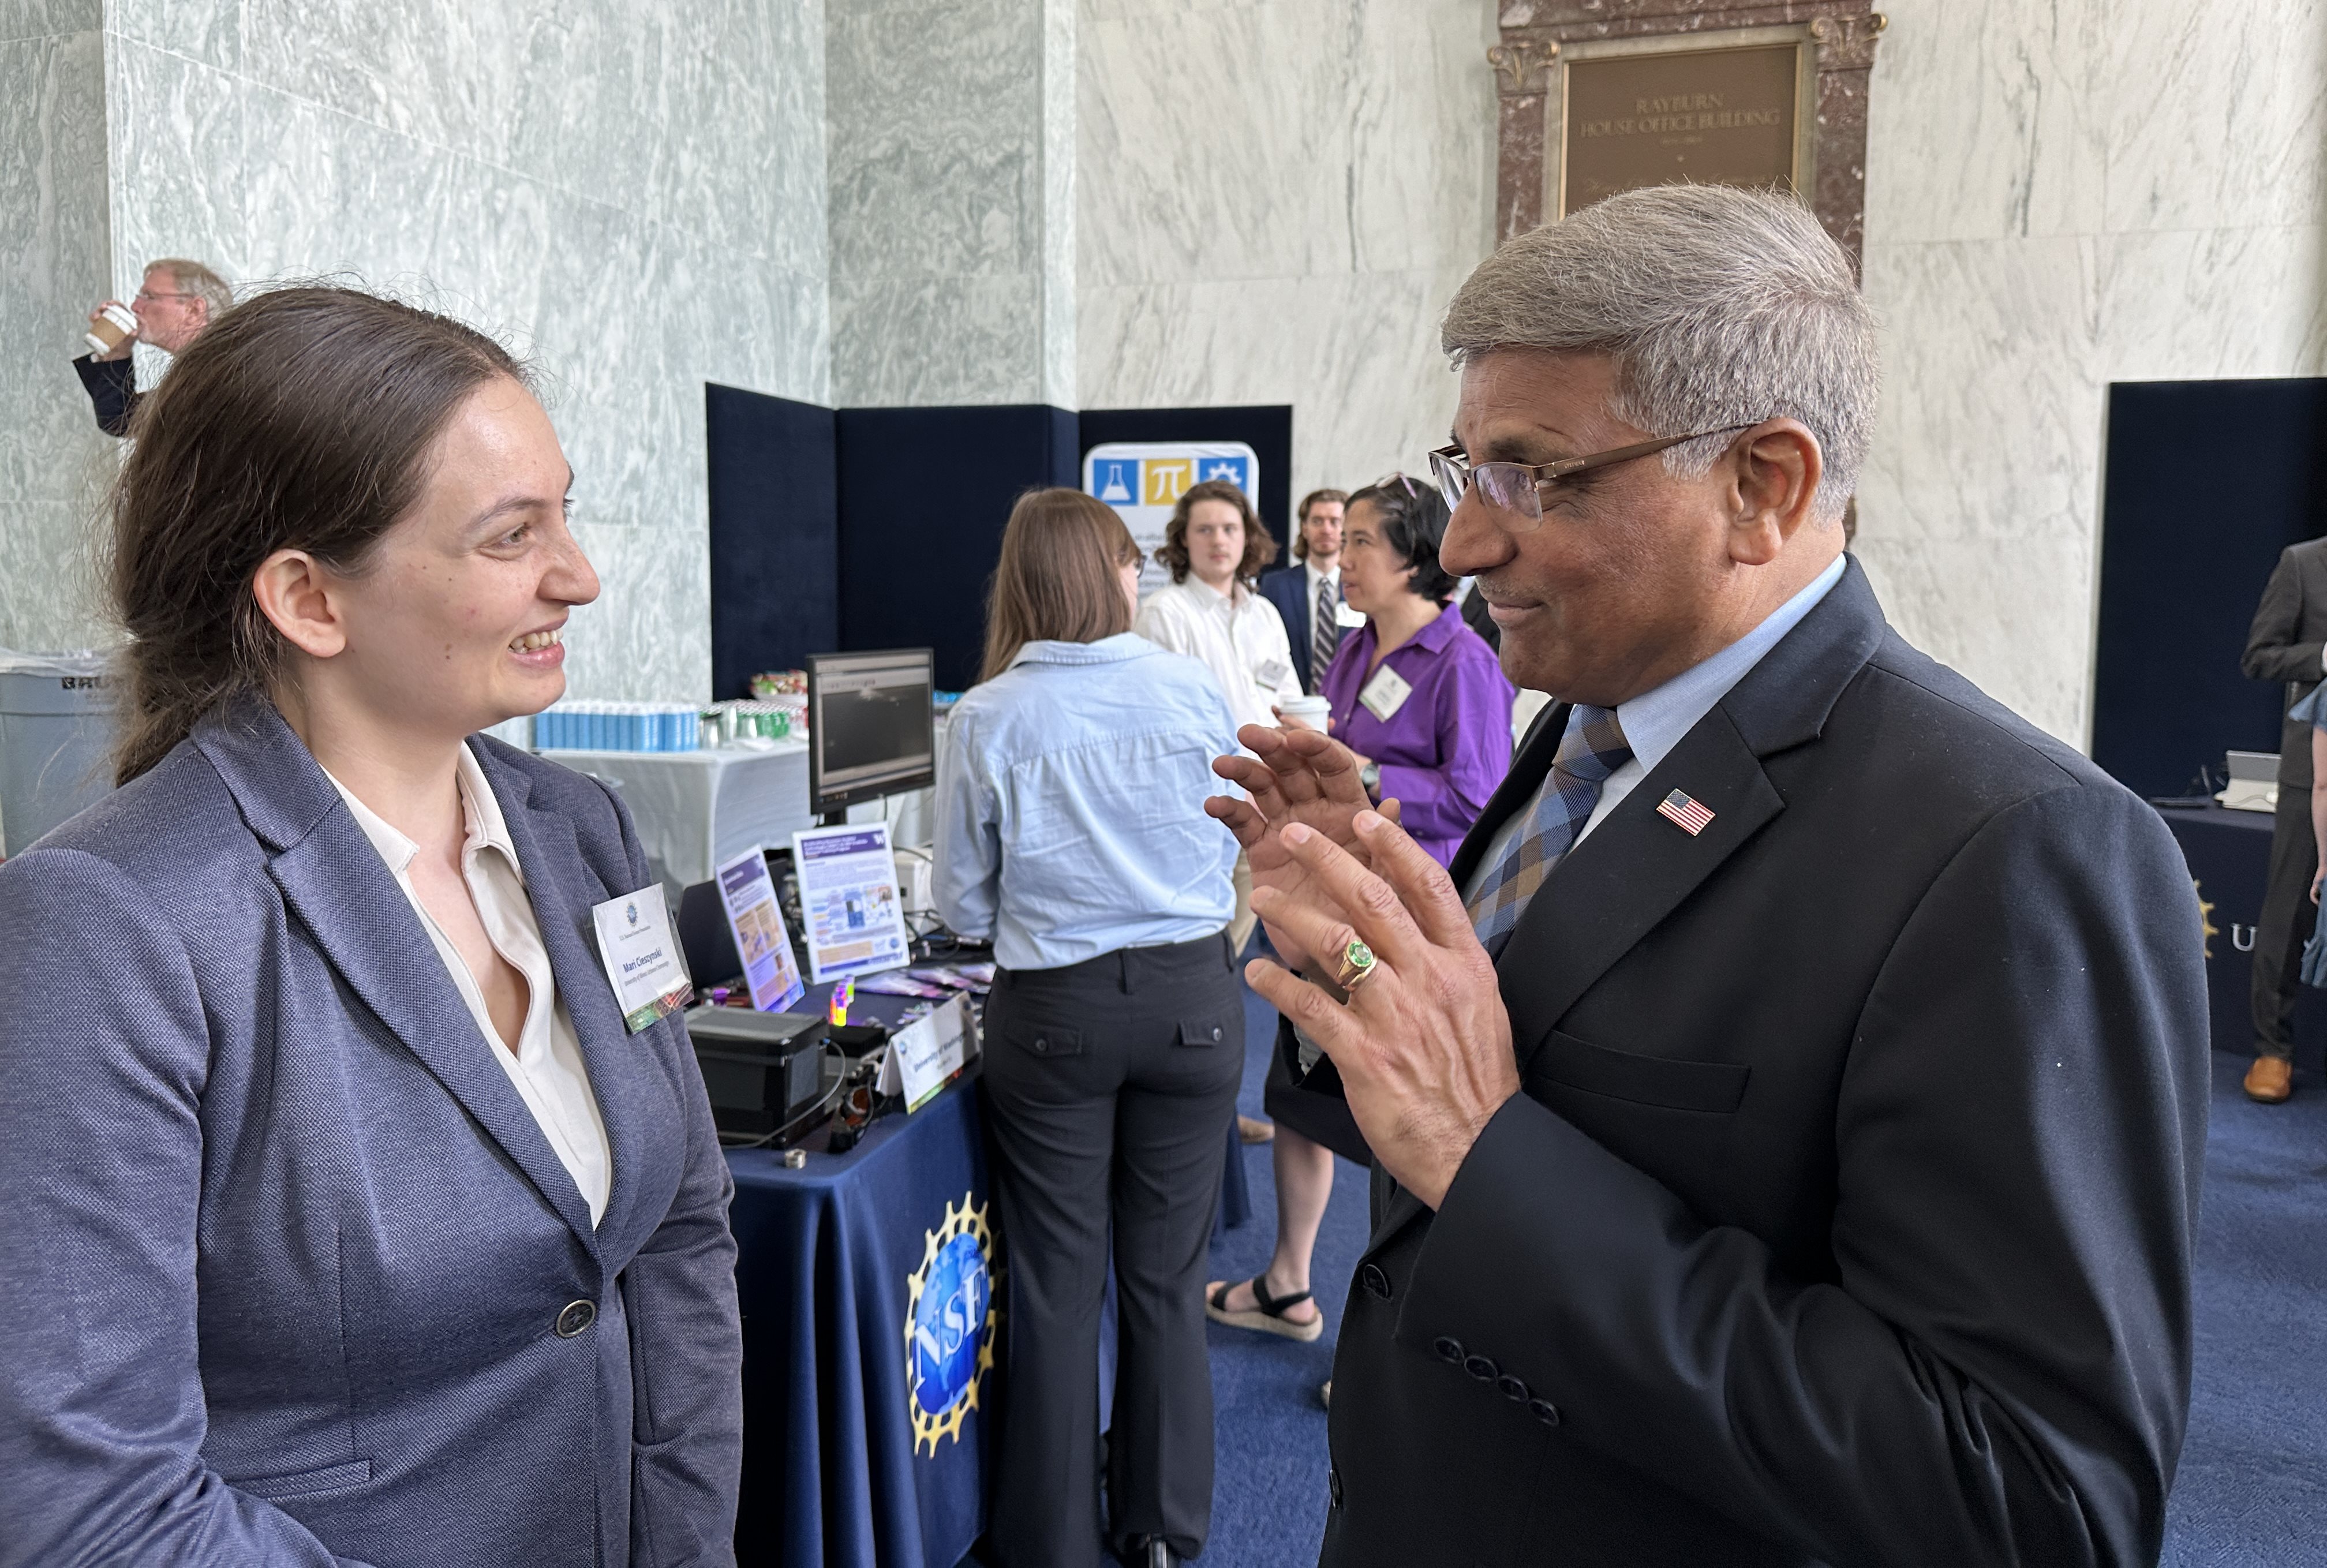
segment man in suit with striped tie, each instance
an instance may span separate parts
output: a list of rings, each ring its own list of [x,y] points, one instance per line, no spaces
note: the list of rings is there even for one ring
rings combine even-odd
[[[1621,193],[1505,244],[1457,293],[1442,333],[1463,374],[1453,445],[1434,458],[1454,508],[1441,563],[1478,578],[1515,683],[1555,695],[1447,873],[1365,798],[1348,752],[1324,735],[1244,732],[1257,757],[1215,763],[1252,797],[1215,805],[1252,855],[1255,908],[1299,975],[1256,962],[1248,978],[1287,1019],[1279,1045],[1312,1091],[1341,1095],[1376,1155],[1374,1228],[1349,1295],[1334,1368],[1325,1565],[2154,1563],[2189,1402],[2191,1253],[2209,1079],[2203,957],[2182,861],[2156,815],[2072,750],[2024,723],[1892,632],[1839,527],[1874,421],[1875,332],[1846,255],[1790,198],[1710,185]]]
[[[1261,574],[1258,592],[1276,606],[1287,630],[1296,673],[1304,692],[1314,695],[1321,691],[1323,676],[1349,628],[1339,623],[1341,593],[1339,567],[1346,491],[1323,488],[1304,497],[1297,509],[1293,565]]]

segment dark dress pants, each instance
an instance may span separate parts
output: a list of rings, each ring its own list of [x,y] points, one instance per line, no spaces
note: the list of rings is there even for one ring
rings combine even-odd
[[[2292,1058],[2294,1014],[2300,986],[2300,959],[2304,946],[2314,929],[2317,912],[2308,894],[2317,866],[2317,845],[2312,822],[2309,788],[2281,782],[2276,811],[2266,891],[2251,959],[2252,1008],[2257,1038],[2256,1054],[2285,1059]]]
[[[1064,968],[999,972],[986,1004],[982,1093],[1006,1261],[1007,1397],[1002,1412],[988,1552],[1006,1568],[1079,1568],[1098,1562],[1098,1338],[1111,1228],[1119,1333],[1107,1477],[1111,1535],[1119,1545],[1161,1535],[1183,1557],[1201,1552],[1208,1534],[1213,1480],[1213,1408],[1202,1299],[1226,1136],[1243,1069],[1243,1005],[1225,935],[1181,945],[1125,949]]]

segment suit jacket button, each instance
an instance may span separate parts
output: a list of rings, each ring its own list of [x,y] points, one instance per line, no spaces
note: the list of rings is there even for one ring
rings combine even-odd
[[[1329,1495],[1332,1506],[1337,1508],[1342,1507],[1343,1496],[1342,1485],[1337,1468],[1329,1468]]]
[[[1223,1037],[1223,1030],[1219,1026],[1214,1026],[1210,1031],[1212,1041],[1219,1042]]]
[[[1450,1338],[1441,1337],[1435,1342],[1434,1348],[1442,1359],[1451,1364],[1460,1365],[1463,1358],[1463,1350],[1459,1342]]]
[[[1474,1378],[1483,1382],[1493,1382],[1500,1374],[1500,1367],[1493,1360],[1483,1356],[1474,1355],[1468,1358],[1463,1363],[1463,1369]]]
[[[1033,1049],[1037,1054],[1046,1053],[1048,1047],[1048,1041],[1046,1037],[1037,1037],[1033,1042]]]
[[[1560,1412],[1550,1402],[1538,1398],[1528,1401],[1528,1409],[1537,1419],[1548,1427],[1557,1427],[1561,1421]]]
[[[1365,1289],[1378,1299],[1388,1300],[1392,1293],[1391,1285],[1385,1273],[1376,1265],[1369,1263],[1361,1270],[1361,1280]]]
[[[555,1331],[558,1337],[570,1339],[584,1333],[593,1324],[596,1315],[596,1308],[591,1301],[578,1300],[567,1304],[557,1316],[555,1322]]]

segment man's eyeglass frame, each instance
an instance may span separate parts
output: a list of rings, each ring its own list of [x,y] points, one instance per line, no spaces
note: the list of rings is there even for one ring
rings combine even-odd
[[[1581,472],[1652,455],[1685,443],[1752,428],[1752,422],[1640,443],[1548,463],[1532,465],[1506,462],[1470,464],[1458,443],[1437,449],[1428,454],[1434,477],[1451,510],[1459,505],[1465,490],[1476,481],[1483,499],[1494,510],[1524,525],[1510,531],[1531,532],[1543,521],[1541,490]]]

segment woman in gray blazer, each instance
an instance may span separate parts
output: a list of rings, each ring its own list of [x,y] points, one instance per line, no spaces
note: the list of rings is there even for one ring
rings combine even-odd
[[[687,1038],[675,1016],[631,1032],[595,952],[591,909],[650,882],[627,813],[601,785],[475,733],[560,695],[563,623],[598,587],[565,523],[569,468],[518,366],[494,343],[447,320],[350,291],[300,287],[261,295],[220,316],[149,400],[113,502],[113,602],[127,630],[118,791],[0,869],[0,1564],[668,1565],[731,1563],[742,1421],[729,1182]]]

